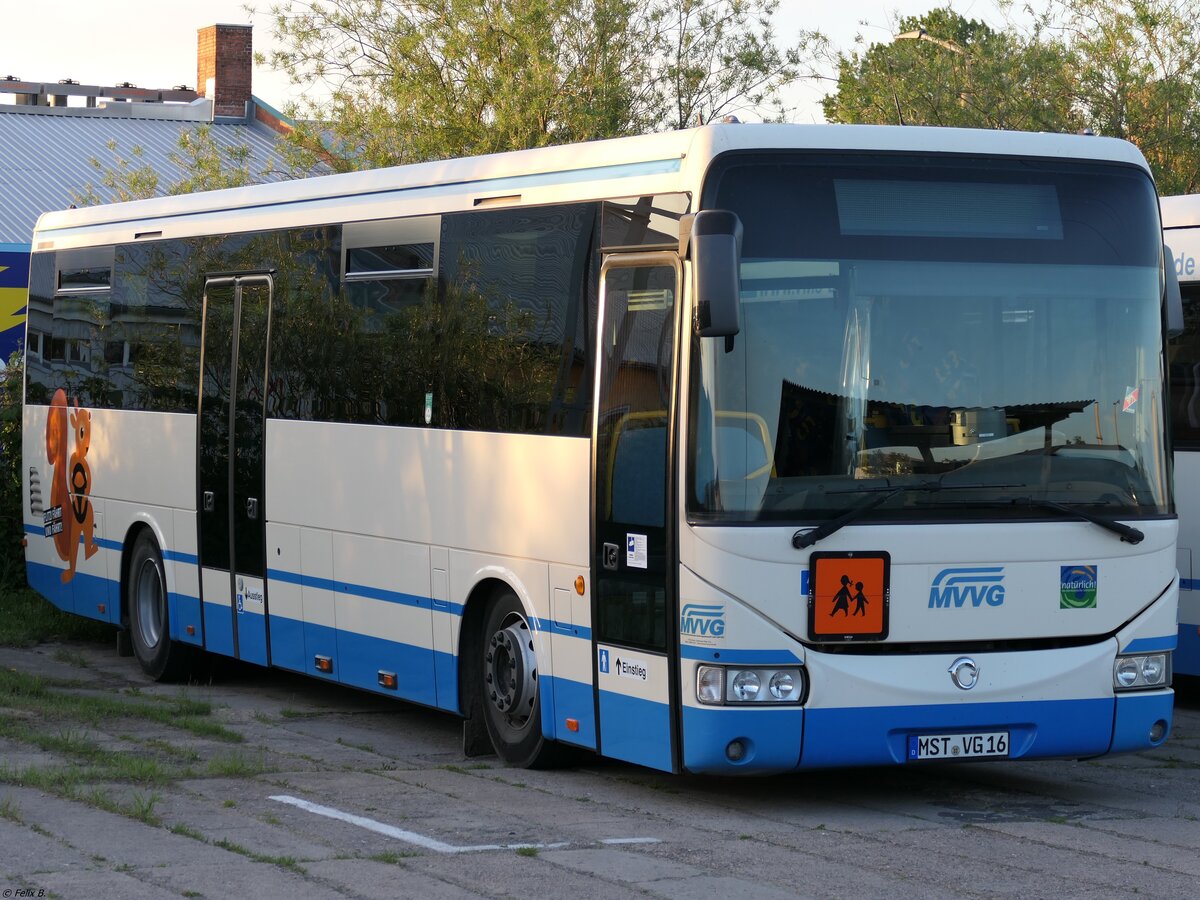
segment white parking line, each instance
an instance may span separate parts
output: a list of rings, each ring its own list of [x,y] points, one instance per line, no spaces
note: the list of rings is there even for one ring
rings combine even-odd
[[[568,841],[547,844],[529,843],[458,846],[445,843],[429,837],[368,818],[287,795],[272,795],[268,799],[293,806],[311,813],[344,822],[439,853],[451,854],[503,850],[534,849],[559,849],[569,846]],[[599,843],[607,845],[660,844],[660,839],[647,837],[601,839]]]
[[[451,854],[503,850],[532,849],[558,849],[569,845],[565,842],[546,844],[526,843],[495,845],[456,846],[410,831],[360,816],[286,795],[272,795],[268,799],[293,806],[311,813],[344,822],[439,853]]]

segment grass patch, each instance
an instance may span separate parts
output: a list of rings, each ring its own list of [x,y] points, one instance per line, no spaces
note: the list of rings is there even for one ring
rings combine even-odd
[[[257,862],[275,865],[302,874],[306,873],[294,857],[286,856],[274,856],[258,853],[225,838],[212,842],[214,846],[236,853]]]
[[[44,679],[9,669],[0,669],[0,707],[36,712],[49,719],[72,719],[95,727],[125,718],[152,722],[181,729],[198,736],[233,743],[245,741],[242,735],[208,718],[214,709],[210,703],[193,700],[182,694],[173,696],[142,695],[79,694],[55,690],[53,684]]]
[[[19,824],[24,824],[22,817],[21,818],[19,807],[11,797],[5,797],[3,801],[0,801],[0,818]]]
[[[89,668],[88,660],[79,652],[70,648],[64,648],[57,649],[53,655],[54,660],[73,665],[80,668]]]
[[[280,716],[284,718],[303,718],[308,716],[311,714],[309,713],[289,707],[285,707],[280,710]]]
[[[171,826],[167,829],[176,835],[184,836],[202,843],[208,843],[207,839],[197,830],[183,823],[177,823]]]
[[[162,824],[156,808],[162,796],[154,789],[197,774],[192,767],[202,759],[197,751],[157,737],[147,738],[115,730],[132,722],[177,729],[229,743],[243,741],[241,735],[212,720],[213,704],[178,695],[64,690],[58,682],[0,668],[0,738],[54,755],[54,763],[21,767],[0,762],[0,783],[31,787],[61,798],[104,810],[156,827]],[[266,771],[264,754],[225,753],[208,760],[207,774],[242,778]],[[112,790],[112,785],[132,785],[138,790]],[[125,744],[106,745],[113,735]]]
[[[0,587],[0,646],[27,647],[53,640],[74,640],[95,643],[105,643],[112,640],[115,633],[114,626],[60,611],[40,595],[27,587],[10,585]]]
[[[534,857],[538,856],[539,850],[535,847],[530,847],[520,847],[516,849],[516,855],[523,857]]]
[[[159,739],[148,739],[141,742],[146,748],[158,751],[169,757],[188,763],[195,762],[200,759],[200,754],[194,749],[173,744],[168,741]]]
[[[374,753],[375,751],[374,747],[368,744],[351,742],[340,737],[335,740],[337,744],[362,751],[369,753]]]
[[[254,777],[272,770],[266,764],[266,753],[262,751],[257,759],[251,758],[244,754],[237,752],[215,756],[209,760],[206,769],[209,775],[217,777],[246,778]]]
[[[161,820],[153,811],[161,797],[156,793],[147,794],[135,793],[130,800],[124,802],[116,799],[105,789],[98,787],[84,788],[86,784],[104,779],[109,773],[92,768],[42,769],[32,767],[24,770],[0,769],[0,780],[19,785],[33,787],[71,801],[83,803],[92,807],[137,820],[152,826],[160,826]]]

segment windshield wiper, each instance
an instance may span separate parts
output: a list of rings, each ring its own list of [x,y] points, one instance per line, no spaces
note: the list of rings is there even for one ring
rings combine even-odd
[[[1101,516],[1078,507],[1065,504],[1050,500],[1026,496],[1012,499],[1014,504],[1019,503],[1041,508],[1056,510],[1066,515],[1078,518],[1099,526],[1120,536],[1121,541],[1136,545],[1144,540],[1145,535],[1141,530],[1107,517]]]
[[[875,493],[876,495],[864,503],[847,511],[838,517],[812,529],[807,530],[801,529],[794,534],[792,540],[793,548],[804,549],[829,536],[897,495],[909,492],[934,492],[943,490],[990,489],[1019,486],[1012,484],[988,484],[972,483],[962,484],[956,483],[946,484],[938,480],[898,486],[891,485],[857,488],[850,488],[840,491],[831,491],[827,493]]]
[[[804,549],[829,536],[851,522],[895,496],[904,492],[908,488],[902,487],[892,489],[886,493],[879,493],[866,502],[845,512],[840,516],[808,531],[799,530],[793,535],[792,540],[793,547],[797,549]]]

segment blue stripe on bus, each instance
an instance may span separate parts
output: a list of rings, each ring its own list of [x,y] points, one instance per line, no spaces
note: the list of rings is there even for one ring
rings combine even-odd
[[[234,654],[232,615],[230,606],[217,604],[204,600],[203,605],[205,649],[212,652],[232,657]]]
[[[1117,696],[1114,726],[1110,752],[1123,752],[1143,750],[1160,745],[1169,736],[1173,713],[1174,691],[1167,690],[1142,693],[1121,694]],[[1150,729],[1160,722],[1165,722],[1167,727],[1158,740],[1150,741]]]
[[[1157,637],[1139,638],[1132,641],[1120,650],[1121,654],[1169,651],[1176,649],[1178,641],[1177,635],[1173,634]]]
[[[1179,584],[1180,590],[1184,590],[1191,591],[1200,590],[1200,579],[1188,579],[1180,578]]]
[[[269,618],[272,665],[325,680],[454,712],[459,712],[457,665],[456,657],[427,648],[271,614]],[[222,621],[220,640],[228,649],[227,655],[232,655],[232,634],[229,608],[206,603],[205,610],[211,636],[215,619]],[[262,617],[244,611],[239,619],[239,643],[244,659],[247,652],[247,634]],[[397,690],[380,687],[377,674],[381,671],[396,673]],[[332,673],[322,673],[315,668],[316,656],[330,657],[333,665]]]
[[[277,569],[268,569],[267,573],[268,579],[324,590],[425,609],[432,609],[432,599],[421,596],[332,579],[314,577]],[[457,614],[462,615],[462,609],[459,605]],[[455,605],[451,603],[452,611]]]
[[[1011,758],[1080,757],[1105,754],[1112,743],[1115,701],[1112,697],[1083,699],[828,709],[806,709],[801,764],[802,768],[905,763],[908,755],[907,738],[913,734],[1009,731]]]
[[[266,667],[268,663],[267,640],[267,616],[244,609],[237,614],[238,655],[241,660]]]
[[[270,615],[272,663],[279,667],[366,690],[455,712],[459,711],[457,661],[452,655],[417,646],[275,615]],[[397,675],[397,690],[380,687],[377,674],[382,670]],[[333,662],[333,673],[327,674],[315,670],[315,659],[317,655],[330,657]]]
[[[59,609],[96,620],[121,625],[121,605],[118,581],[78,571],[69,582],[63,583],[61,579],[63,568],[31,562],[26,565],[30,586],[40,593]],[[200,604],[199,598],[171,591],[168,595],[168,609],[172,639],[203,646],[203,632],[199,614]],[[196,633],[188,636],[185,629],[189,624],[194,626]],[[99,606],[104,605],[104,612],[100,611]]]
[[[168,593],[170,637],[175,640],[202,647],[204,646],[204,633],[200,598],[178,593]],[[195,633],[189,635],[186,628],[190,625]]]
[[[803,664],[802,660],[789,650],[746,650],[680,645],[681,658],[707,662],[718,662],[724,664],[794,666]]]
[[[1173,671],[1177,675],[1200,676],[1200,626],[1193,623],[1179,623],[1177,637],[1178,643],[1172,659]]]
[[[565,678],[548,676],[539,680],[541,689],[548,692],[553,701],[553,720],[549,728],[544,726],[543,733],[564,742],[594,750],[596,745],[595,698],[593,686]],[[578,725],[578,731],[572,732],[566,726],[567,719],[574,719]]]
[[[604,756],[638,764],[665,771],[672,771],[670,712],[667,704],[601,690],[599,694],[600,720],[602,724],[602,751]]]
[[[584,626],[566,625],[550,619],[538,618],[533,621],[537,630],[563,636],[579,638],[590,642],[592,638],[592,630]]]
[[[732,775],[748,769],[758,774],[793,770],[799,765],[804,729],[804,710],[800,707],[711,707],[701,708],[685,706],[682,712],[683,765],[689,772]],[[733,763],[726,754],[726,747],[735,739],[743,743],[744,757]]]
[[[163,550],[162,555],[164,560],[193,564],[198,564],[198,558],[196,554],[170,550]],[[94,538],[94,543],[103,549],[121,551],[125,545],[120,541],[102,538]],[[43,526],[34,525],[24,522],[24,533],[41,537],[46,537]],[[85,540],[81,533],[79,539],[81,543]]]

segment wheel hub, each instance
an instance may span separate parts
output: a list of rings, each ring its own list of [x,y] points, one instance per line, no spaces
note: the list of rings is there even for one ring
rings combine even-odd
[[[493,707],[515,725],[524,724],[533,710],[537,688],[536,659],[528,626],[522,618],[507,624],[492,635],[485,653],[485,670],[486,696]]]
[[[138,625],[142,641],[147,648],[157,647],[162,634],[164,592],[157,567],[152,560],[145,560],[142,564],[136,580],[137,587]]]

